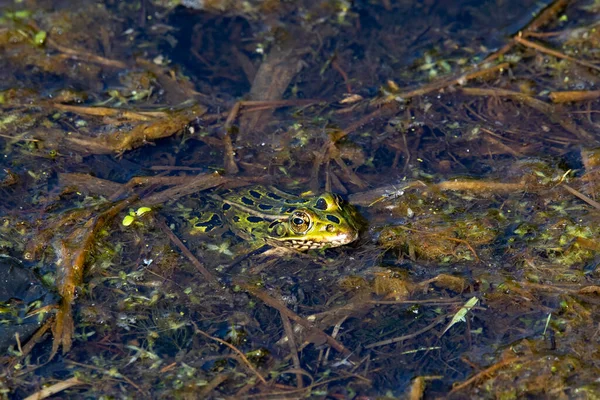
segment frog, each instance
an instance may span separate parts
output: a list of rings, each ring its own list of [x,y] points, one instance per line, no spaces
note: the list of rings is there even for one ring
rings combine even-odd
[[[272,187],[250,186],[209,195],[220,207],[220,212],[209,215],[206,220],[195,225],[207,231],[224,221],[233,233],[252,244],[284,248],[304,252],[311,250],[339,247],[356,241],[365,222],[356,209],[339,195],[331,192],[325,192],[317,196],[305,197],[295,196]]]

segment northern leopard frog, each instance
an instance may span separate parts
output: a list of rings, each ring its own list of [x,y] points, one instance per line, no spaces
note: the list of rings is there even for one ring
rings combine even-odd
[[[196,223],[195,227],[208,231],[221,224],[223,218],[234,233],[240,237],[253,243],[259,243],[305,251],[311,249],[342,246],[357,240],[362,223],[362,218],[355,208],[334,193],[324,193],[318,196],[307,198],[299,197],[271,188],[254,186],[228,191],[211,197],[220,204],[221,212],[211,214],[202,222]]]

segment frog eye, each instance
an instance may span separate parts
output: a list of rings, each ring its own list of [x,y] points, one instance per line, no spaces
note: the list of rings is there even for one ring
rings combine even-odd
[[[304,234],[310,227],[311,221],[310,217],[306,212],[296,211],[291,215],[290,220],[290,225],[292,230],[296,233]]]
[[[324,199],[326,198],[320,198],[316,201],[315,208],[323,211],[327,210],[328,206],[327,201]]]

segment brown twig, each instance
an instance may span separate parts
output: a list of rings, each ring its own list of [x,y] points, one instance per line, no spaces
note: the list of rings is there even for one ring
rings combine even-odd
[[[505,89],[491,88],[481,88],[465,87],[461,89],[464,94],[476,96],[492,96],[509,97],[521,101],[530,107],[544,114],[554,123],[558,124],[581,140],[588,142],[597,142],[596,138],[588,132],[574,124],[566,118],[562,118],[556,111],[556,107],[526,94]]]
[[[521,362],[525,360],[524,358],[512,357],[507,359],[503,360],[484,370],[476,374],[472,377],[462,383],[455,386],[453,388],[448,394],[453,394],[469,386],[475,382],[495,372],[500,369],[505,367],[511,364],[516,361],[520,361]]]
[[[243,101],[236,102],[229,113],[223,127],[224,132],[222,140],[225,151],[224,152],[224,164],[226,173],[230,175],[238,174],[239,170],[234,158],[235,154],[231,132],[232,132],[233,123],[241,113],[242,107],[255,107],[248,110],[244,110],[245,113],[255,111],[259,111],[281,107],[310,104],[320,101],[321,100],[279,100],[269,101],[265,100]]]
[[[171,230],[167,225],[163,218],[157,218],[159,227],[180,250],[190,261],[202,275],[211,286],[215,287],[219,287],[219,283],[216,277],[209,271],[204,266],[191,252],[185,245]]]
[[[584,194],[569,186],[563,183],[563,184],[559,185],[568,191],[575,196],[597,209],[600,210],[600,203],[590,198]]]
[[[140,111],[136,112],[119,108],[79,106],[58,103],[52,102],[42,104],[48,104],[49,107],[64,111],[80,114],[105,117],[105,116],[118,117],[131,120],[144,121],[149,121],[155,118],[164,118],[168,117],[168,113],[157,111],[152,112],[150,111]],[[36,107],[40,107],[39,103]]]
[[[516,42],[522,45],[539,51],[546,54],[559,58],[571,61],[578,64],[595,70],[600,71],[600,67],[591,63],[570,56],[562,53],[558,51],[550,49],[539,44],[528,40],[520,36],[516,36],[512,39]]]
[[[422,304],[443,305],[459,305],[463,303],[453,299],[429,299],[427,300],[367,300],[366,302],[374,304]]]
[[[280,312],[280,314],[285,333],[287,338],[288,346],[290,349],[290,355],[292,359],[294,366],[295,370],[301,370],[301,366],[300,361],[298,354],[298,347],[297,347],[292,326],[288,317],[284,314]],[[297,387],[300,389],[304,387],[303,379],[302,374],[298,372],[296,375],[297,383]]]
[[[234,121],[237,117],[239,113],[242,103],[237,101],[233,107],[228,116],[224,124],[223,143],[225,149],[224,156],[224,164],[226,173],[231,175],[239,173],[239,169],[236,163],[235,164],[233,145],[231,137],[231,129]]]
[[[334,58],[334,59],[331,63],[332,68],[338,72],[342,77],[345,83],[347,93],[352,93],[352,87],[351,87],[347,73],[342,69],[338,62],[336,58]]]
[[[368,186],[343,160],[341,157],[337,156],[332,158],[336,163],[346,175],[350,182],[351,182],[355,185],[362,190],[366,189]]]
[[[265,379],[254,367],[243,353],[238,349],[234,346],[227,342],[219,338],[214,337],[203,331],[199,329],[197,325],[193,321],[192,323],[195,328],[195,332],[205,337],[215,341],[231,349],[243,362],[250,371],[255,374],[258,379],[265,385],[268,383]]]
[[[559,103],[572,102],[594,100],[600,98],[600,90],[588,90],[584,91],[558,91],[550,92],[548,96],[553,103]]]
[[[347,357],[353,358],[353,361],[356,361],[356,357],[352,355],[352,352],[332,337],[316,327],[305,319],[299,316],[295,313],[287,308],[283,303],[272,297],[265,292],[248,284],[239,282],[238,285],[261,300],[269,306],[276,309],[281,313],[300,325],[306,329],[324,340],[332,347],[343,355]]]
[[[208,398],[209,394],[216,388],[220,385],[227,380],[231,378],[231,375],[226,373],[221,373],[211,380],[207,385],[203,386],[201,390],[194,395],[198,398]]]
[[[571,0],[556,0],[548,6],[532,20],[521,30],[513,36],[513,37],[505,46],[491,54],[482,61],[479,65],[484,65],[489,62],[496,59],[510,51],[515,45],[514,37],[519,36],[527,37],[532,32],[534,32],[551,22],[563,9],[567,7]]]
[[[54,317],[50,317],[41,327],[36,330],[36,331],[22,347],[19,352],[20,352],[20,356],[15,358],[11,361],[9,365],[9,370],[28,355],[37,343],[39,343],[43,335],[53,326],[54,322]]]
[[[62,53],[65,57],[81,61],[94,63],[109,67],[117,68],[121,69],[125,69],[129,66],[125,63],[117,60],[114,60],[103,57],[81,50],[77,50],[65,47],[57,43],[52,39],[48,38],[45,43],[50,47]]]
[[[389,113],[392,114],[396,112],[398,108],[396,104],[388,103],[368,114],[357,121],[353,123],[348,126],[337,135],[333,140],[339,140],[360,128],[361,127],[371,122],[375,119],[382,117]]]
[[[525,32],[530,32],[536,31],[548,24],[558,16],[558,14],[564,10],[572,0],[556,0],[545,8],[531,21],[530,21],[522,31]]]
[[[465,74],[439,80],[419,88],[409,91],[396,94],[395,97],[407,100],[411,98],[420,96],[455,85],[464,85],[466,82],[509,68],[509,63],[502,63],[491,67],[478,70]],[[348,126],[333,139],[338,140],[353,132],[362,126],[367,124],[373,120],[381,117],[388,113],[395,113],[399,107],[393,103],[385,103],[382,107],[377,109]]]
[[[173,201],[190,194],[195,193],[222,185],[229,181],[229,179],[218,174],[214,173],[208,173],[206,174],[199,174],[194,177],[148,177],[132,178],[125,186],[129,188],[142,184],[148,185],[149,184],[170,185],[164,182],[165,178],[176,185],[162,191],[144,196],[141,200],[146,206],[150,205],[161,204],[167,201]],[[244,182],[240,178],[239,182]]]
[[[493,132],[485,128],[481,128],[481,132],[482,131],[488,135],[485,136],[485,140],[486,140],[492,144],[497,146],[517,158],[520,158],[524,156],[519,152],[506,145],[499,140],[495,138],[496,134]]]
[[[441,323],[446,319],[446,315],[442,315],[435,320],[430,324],[423,328],[413,333],[385,340],[373,343],[366,346],[365,345],[365,349],[369,349],[377,347],[395,343],[407,340],[413,338],[430,330]]]
[[[470,191],[479,193],[484,192],[492,192],[496,193],[503,192],[501,193],[509,192],[522,191],[526,189],[525,183],[511,183],[488,181],[460,180],[452,180],[450,181],[446,181],[433,185],[432,188],[443,191]]]
[[[85,384],[87,384],[76,377],[73,377],[44,388],[31,395],[26,397],[24,400],[41,400],[54,395],[63,391],[71,387]]]
[[[398,93],[396,96],[403,99],[409,99],[413,97],[420,96],[455,85],[463,85],[472,80],[497,72],[501,72],[509,68],[509,63],[501,63],[488,68],[478,70],[464,74],[437,81],[423,87],[403,93]]]

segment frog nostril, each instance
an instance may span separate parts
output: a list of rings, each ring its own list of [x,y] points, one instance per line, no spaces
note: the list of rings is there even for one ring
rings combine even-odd
[[[330,233],[334,232],[335,228],[332,224],[328,224],[326,227],[327,232],[331,232]]]

